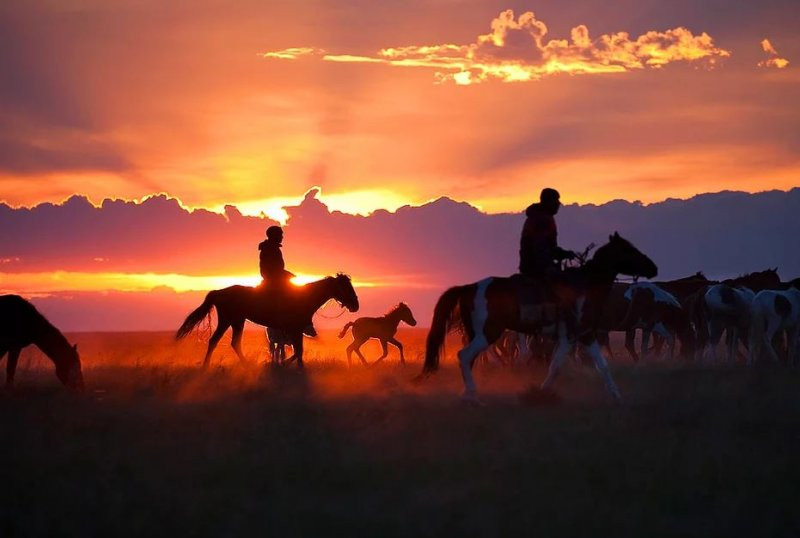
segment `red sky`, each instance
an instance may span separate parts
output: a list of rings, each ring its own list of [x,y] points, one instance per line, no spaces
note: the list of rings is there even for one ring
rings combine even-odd
[[[600,203],[616,199],[655,201],[729,189],[753,192],[797,186],[800,161],[799,59],[800,55],[800,13],[794,1],[598,0],[497,1],[492,0],[231,2],[204,0],[166,2],[154,0],[35,0],[0,3],[0,122],[0,200],[14,207],[61,201],[76,193],[99,205],[107,197],[134,201],[160,192],[179,199],[184,206],[222,212],[225,205],[234,204],[245,214],[286,218],[281,206],[297,204],[310,186],[322,187],[319,197],[329,208],[360,214],[429,201],[443,195],[468,202],[490,213],[521,211],[546,184],[559,187],[566,202]],[[146,273],[175,273],[174,287],[198,288],[252,275],[244,263],[222,268],[189,254],[196,266],[150,267],[142,259],[108,269],[100,252],[82,277],[62,277],[63,287],[78,291],[129,286],[131,281],[149,283]],[[16,266],[18,254],[0,251],[1,273],[14,274],[15,290],[34,293],[67,267],[62,257],[42,255],[35,269]],[[356,273],[365,283],[382,275],[367,261]],[[315,263],[304,254],[292,262],[305,272],[316,274]],[[250,254],[238,252],[229,254],[242,261]],[[213,280],[180,280],[195,275]]]

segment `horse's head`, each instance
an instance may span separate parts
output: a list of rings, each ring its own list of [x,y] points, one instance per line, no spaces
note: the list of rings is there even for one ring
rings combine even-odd
[[[400,317],[400,320],[404,322],[410,326],[416,326],[417,322],[412,313],[411,310],[405,303],[402,302],[398,304],[396,309]]]
[[[59,380],[68,388],[80,391],[84,390],[84,383],[79,355],[77,349],[77,345],[73,345],[68,347],[66,352],[55,361],[56,369],[56,374]]]
[[[656,264],[647,256],[640,251],[616,232],[609,237],[609,242],[597,250],[593,259],[605,265],[611,270],[617,273],[635,277],[639,276],[647,278],[653,278],[657,275],[658,271]]]
[[[359,309],[359,301],[351,281],[350,277],[342,273],[338,273],[335,277],[330,277],[334,283],[334,287],[333,298],[343,306],[352,312],[357,312]]]
[[[746,287],[757,292],[764,289],[775,289],[779,287],[781,282],[776,268],[755,272],[726,281],[726,283],[736,287]]]

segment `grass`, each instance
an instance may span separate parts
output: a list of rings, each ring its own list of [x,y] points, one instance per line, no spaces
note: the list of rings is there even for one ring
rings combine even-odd
[[[50,367],[35,351],[24,352],[16,391],[0,394],[0,536],[82,535],[127,536],[353,535],[362,536],[520,535],[561,536],[788,536],[800,533],[797,505],[800,484],[800,372],[788,368],[696,367],[680,363],[617,364],[614,373],[627,402],[622,408],[611,404],[593,370],[569,367],[555,385],[564,401],[549,407],[521,406],[517,394],[544,376],[541,367],[515,371],[480,365],[476,376],[487,407],[475,408],[459,404],[460,377],[451,359],[439,374],[420,387],[408,381],[419,371],[423,331],[407,331],[403,336],[412,365],[400,367],[395,354],[377,368],[347,367],[340,350],[345,346],[329,334],[310,347],[306,372],[271,368],[255,361],[240,366],[224,343],[209,373],[197,370],[203,342],[174,345],[166,334],[71,335],[81,350],[89,391],[81,397],[60,390]],[[246,334],[246,353],[255,359],[264,343],[259,333]]]

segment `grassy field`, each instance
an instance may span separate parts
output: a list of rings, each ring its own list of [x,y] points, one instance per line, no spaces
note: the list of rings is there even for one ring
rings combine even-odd
[[[412,364],[401,368],[394,353],[378,368],[346,367],[342,343],[329,334],[310,346],[306,371],[264,366],[262,333],[247,332],[244,345],[251,361],[240,365],[224,341],[208,373],[197,371],[203,344],[195,339],[177,346],[167,334],[77,334],[88,390],[82,397],[60,390],[51,367],[36,351],[26,350],[20,362],[17,391],[0,393],[0,537],[76,535],[85,536],[443,536],[797,536],[800,532],[800,372],[783,367],[702,367],[660,362],[637,366],[621,361],[613,369],[627,404],[614,407],[593,370],[570,365],[555,385],[563,400],[555,406],[533,407],[520,404],[517,394],[544,377],[540,366],[513,371],[480,364],[476,376],[487,407],[472,408],[460,404],[461,379],[452,360],[446,360],[442,372],[420,387],[409,382],[419,370],[424,331],[401,332]],[[368,357],[378,355],[378,345],[367,349]]]

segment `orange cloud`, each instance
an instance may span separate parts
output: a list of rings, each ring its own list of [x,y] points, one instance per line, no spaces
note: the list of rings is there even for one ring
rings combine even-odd
[[[761,43],[762,49],[768,56],[768,58],[758,63],[758,66],[764,68],[773,68],[782,69],[787,67],[790,63],[787,59],[780,57],[777,51],[768,39],[764,39]]]
[[[718,47],[706,32],[696,36],[688,29],[680,27],[663,31],[650,31],[635,38],[626,32],[602,35],[596,39],[591,39],[587,25],[580,25],[573,28],[569,39],[544,40],[549,28],[531,12],[525,12],[516,18],[512,9],[503,12],[491,22],[491,33],[478,36],[474,43],[465,45],[454,44],[414,45],[381,49],[376,55],[329,54],[319,49],[295,48],[263,53],[264,58],[294,59],[301,55],[322,56],[323,61],[357,63],[377,63],[401,67],[420,67],[437,69],[436,81],[467,85],[492,80],[515,82],[537,80],[549,75],[559,74],[621,73],[636,69],[659,68],[674,62],[700,62],[711,68],[721,59],[730,56],[730,51]]]

